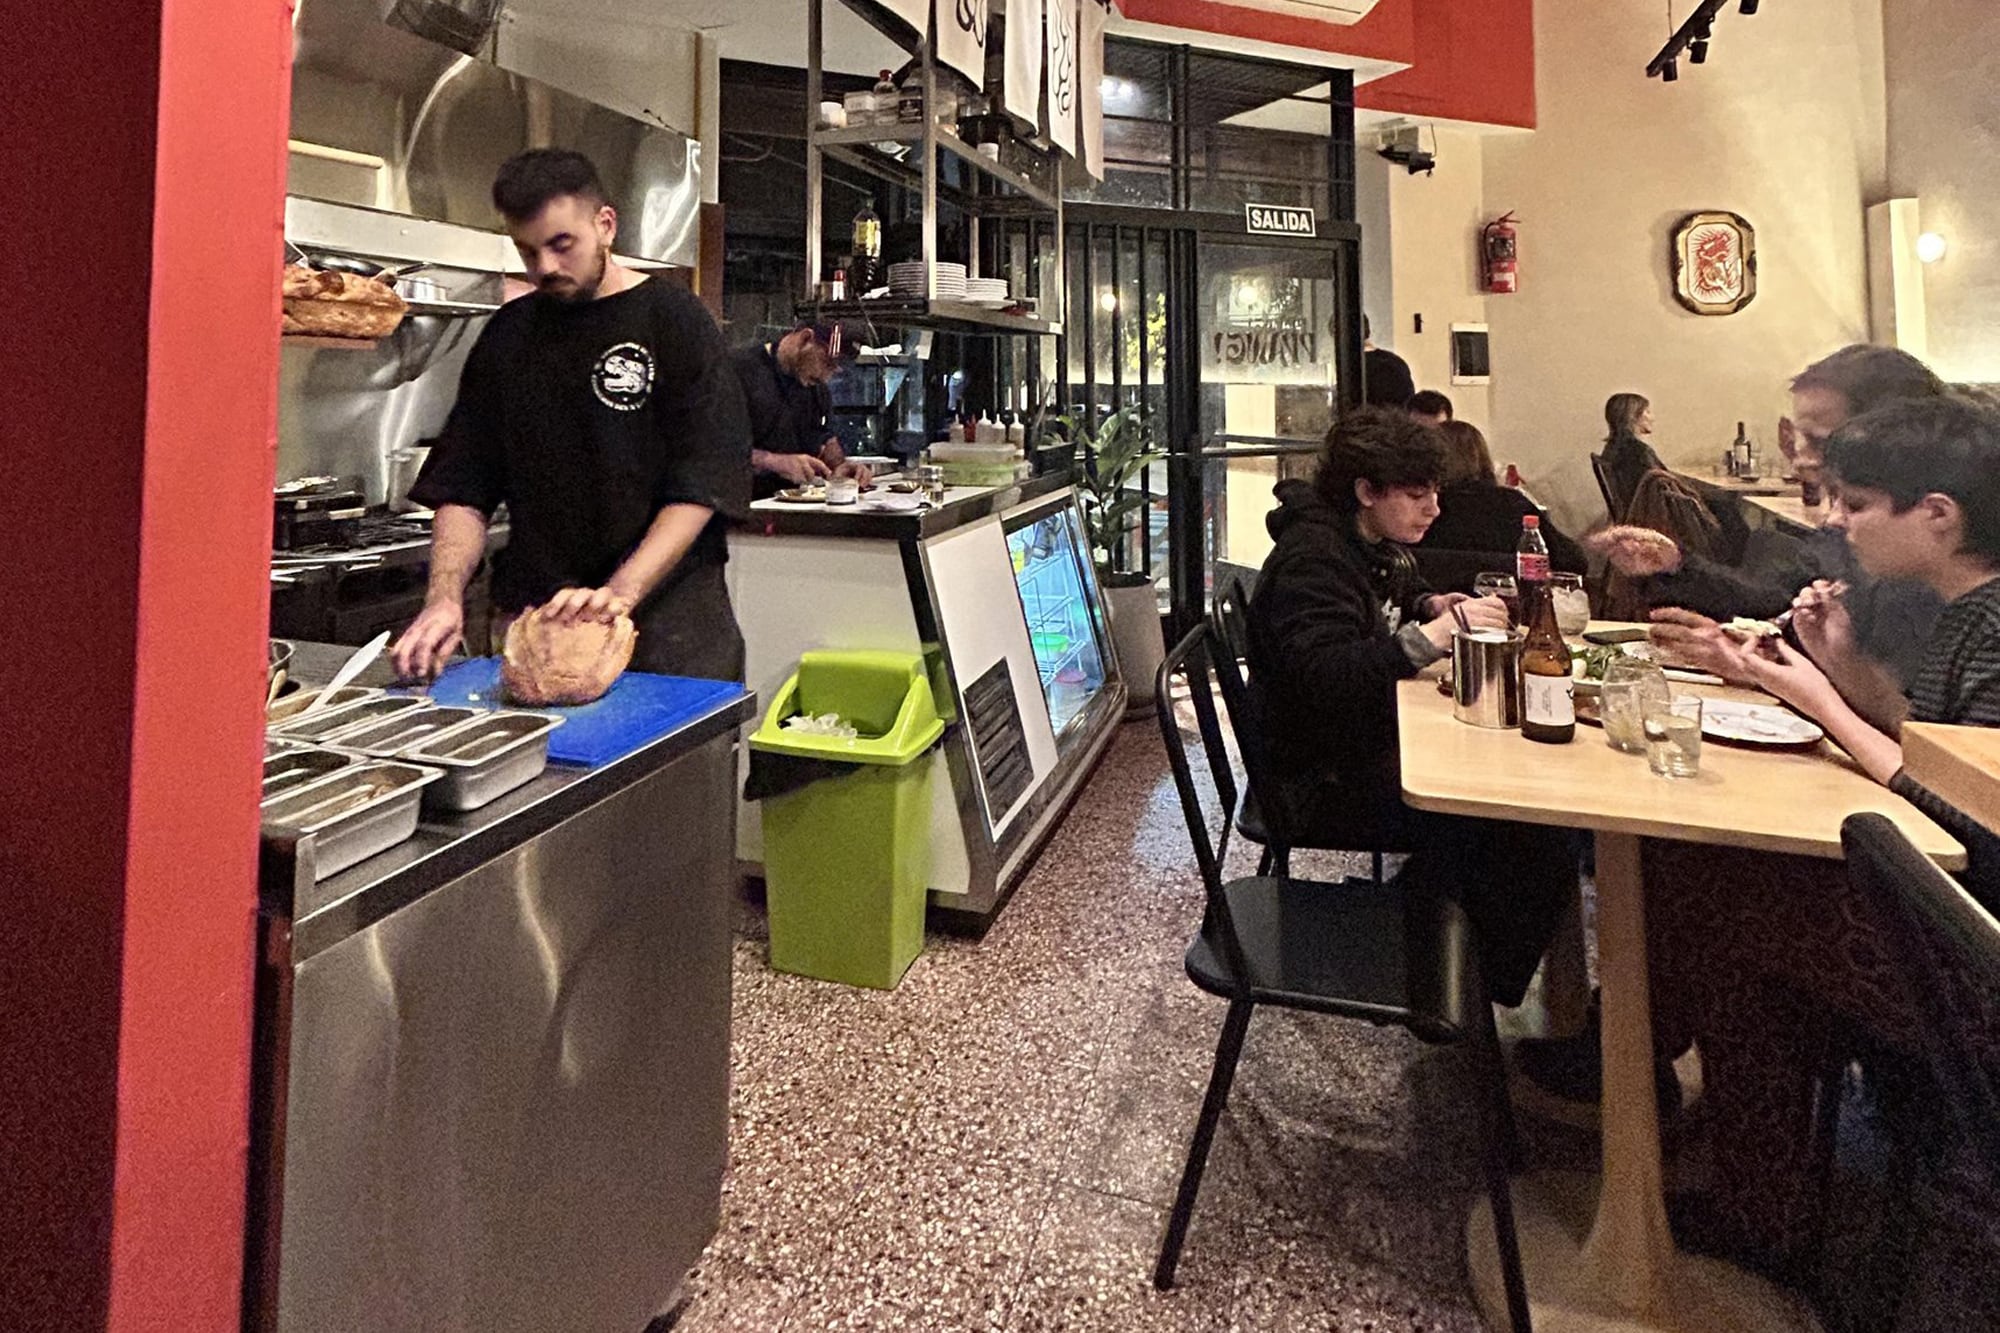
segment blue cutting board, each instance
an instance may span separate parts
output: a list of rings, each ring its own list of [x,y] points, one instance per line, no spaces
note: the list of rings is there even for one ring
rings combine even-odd
[[[533,710],[563,717],[565,723],[549,734],[551,760],[594,767],[613,761],[746,692],[735,683],[627,671],[601,699],[587,705]],[[448,667],[428,692],[438,705],[504,706],[499,687],[501,663],[497,656],[465,660]]]

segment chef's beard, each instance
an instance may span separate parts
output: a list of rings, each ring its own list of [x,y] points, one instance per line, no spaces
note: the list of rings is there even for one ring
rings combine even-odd
[[[580,284],[562,274],[552,274],[542,280],[540,289],[554,299],[571,304],[582,304],[594,300],[600,290],[608,269],[608,247],[599,247],[596,256],[595,272],[589,281]]]

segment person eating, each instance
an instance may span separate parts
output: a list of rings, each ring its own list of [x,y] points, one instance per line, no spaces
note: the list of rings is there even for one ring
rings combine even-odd
[[[1434,593],[1423,584],[1408,547],[1421,540],[1439,513],[1438,483],[1446,464],[1439,434],[1400,409],[1362,408],[1344,412],[1331,429],[1314,479],[1282,481],[1275,490],[1280,505],[1266,520],[1275,544],[1256,582],[1247,611],[1249,668],[1257,722],[1274,771],[1275,790],[1259,793],[1290,830],[1353,830],[1365,825],[1389,844],[1416,848],[1400,872],[1405,884],[1460,901],[1478,933],[1485,979],[1496,1002],[1517,1005],[1577,887],[1575,853],[1567,835],[1558,830],[1417,811],[1401,802],[1395,685],[1446,655],[1460,615],[1474,629],[1506,629],[1510,619],[1501,599]]]
[[[772,342],[741,348],[731,354],[731,362],[742,388],[750,420],[755,496],[762,499],[788,486],[807,486],[831,476],[853,477],[865,484],[871,477],[868,467],[848,462],[843,446],[830,427],[831,399],[828,387],[836,367],[852,348],[840,324],[799,325]]]
[[[1820,583],[1845,585],[1845,600],[1858,651],[1854,673],[1843,680],[1851,694],[1883,721],[1917,668],[1918,657],[1941,608],[1933,591],[1906,578],[1878,581],[1858,572],[1842,532],[1829,526],[1805,539],[1780,538],[1779,554],[1752,567],[1737,568],[1684,553],[1672,540],[1649,530],[1620,525],[1585,538],[1619,572],[1644,580],[1646,597],[1656,616],[1690,629],[1719,633],[1715,623],[1738,617],[1773,619],[1787,610],[1801,589]],[[1898,349],[1854,344],[1806,367],[1791,383],[1795,466],[1801,478],[1819,479],[1826,439],[1850,418],[1899,402],[1940,398],[1949,390],[1924,364]]]
[[[392,648],[393,665],[405,680],[435,678],[464,639],[464,589],[483,559],[488,523],[500,504],[510,509],[511,539],[494,561],[495,651],[512,619],[536,606],[558,621],[632,619],[637,629],[634,670],[741,681],[745,650],[724,581],[727,521],[746,512],[749,486],[749,430],[723,341],[711,316],[687,290],[624,266],[612,254],[619,219],[589,158],[563,149],[535,149],[511,157],[497,173],[491,195],[535,289],[496,310],[469,354],[453,408],[410,497],[435,510],[427,604]]]
[[[1669,1210],[1682,1242],[1802,1284],[1821,1219],[1814,1179],[1813,1084],[1832,1040],[1859,1033],[1880,1086],[1911,1116],[1925,1104],[1914,1008],[1893,977],[1887,944],[1837,861],[1648,840],[1643,850],[1647,882],[1656,1034],[1663,1055],[1694,1041],[1701,1055],[1705,1136],[1714,1164],[1707,1189],[1672,1199]],[[1873,580],[1906,579],[1926,586],[1943,606],[1909,687],[1907,716],[1918,721],[2000,727],[2000,415],[1967,402],[1934,397],[1899,402],[1848,421],[1820,446],[1832,501],[1828,524],[1845,537],[1860,572]],[[2000,840],[1918,785],[1903,770],[1897,727],[1874,723],[1818,661],[1854,634],[1846,599],[1815,588],[1796,600],[1794,614],[1803,650],[1767,633],[1736,639],[1706,659],[1733,679],[1758,685],[1818,722],[1864,771],[1917,805],[1966,844],[1971,862],[1962,882],[1990,908],[2000,907]],[[1907,1118],[1896,1126],[1920,1136],[1928,1131]]]

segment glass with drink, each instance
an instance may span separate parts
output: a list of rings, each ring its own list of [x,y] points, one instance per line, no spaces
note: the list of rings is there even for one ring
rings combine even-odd
[[[1494,571],[1478,573],[1472,585],[1475,597],[1498,597],[1505,603],[1512,623],[1516,625],[1521,624],[1518,585],[1515,576],[1510,573]]]
[[[1606,665],[1600,692],[1600,715],[1609,745],[1624,753],[1638,755],[1647,752],[1643,721],[1647,712],[1666,708],[1672,694],[1663,672],[1656,664],[1636,657],[1619,656]]]
[[[1649,766],[1655,774],[1672,779],[1694,778],[1699,774],[1702,732],[1702,701],[1698,696],[1682,695],[1669,700],[1664,707],[1655,706],[1644,715],[1643,724]]]
[[[1553,573],[1549,578],[1555,602],[1555,614],[1560,632],[1567,637],[1577,637],[1587,629],[1590,618],[1589,598],[1581,575],[1570,573]]]

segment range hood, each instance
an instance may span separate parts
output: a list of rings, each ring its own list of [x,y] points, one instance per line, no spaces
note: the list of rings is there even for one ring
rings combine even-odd
[[[692,30],[649,16],[636,0],[565,0],[297,0],[288,193],[296,200],[349,206],[320,215],[351,216],[358,209],[497,233],[489,191],[494,171],[511,154],[535,145],[573,147],[593,158],[620,213],[619,252],[644,260],[692,267],[698,259],[701,168],[699,143],[690,137],[700,78],[700,38]],[[370,254],[362,240],[315,234],[310,243]],[[445,236],[446,230],[416,227],[407,236]],[[452,262],[444,254],[398,256]]]

